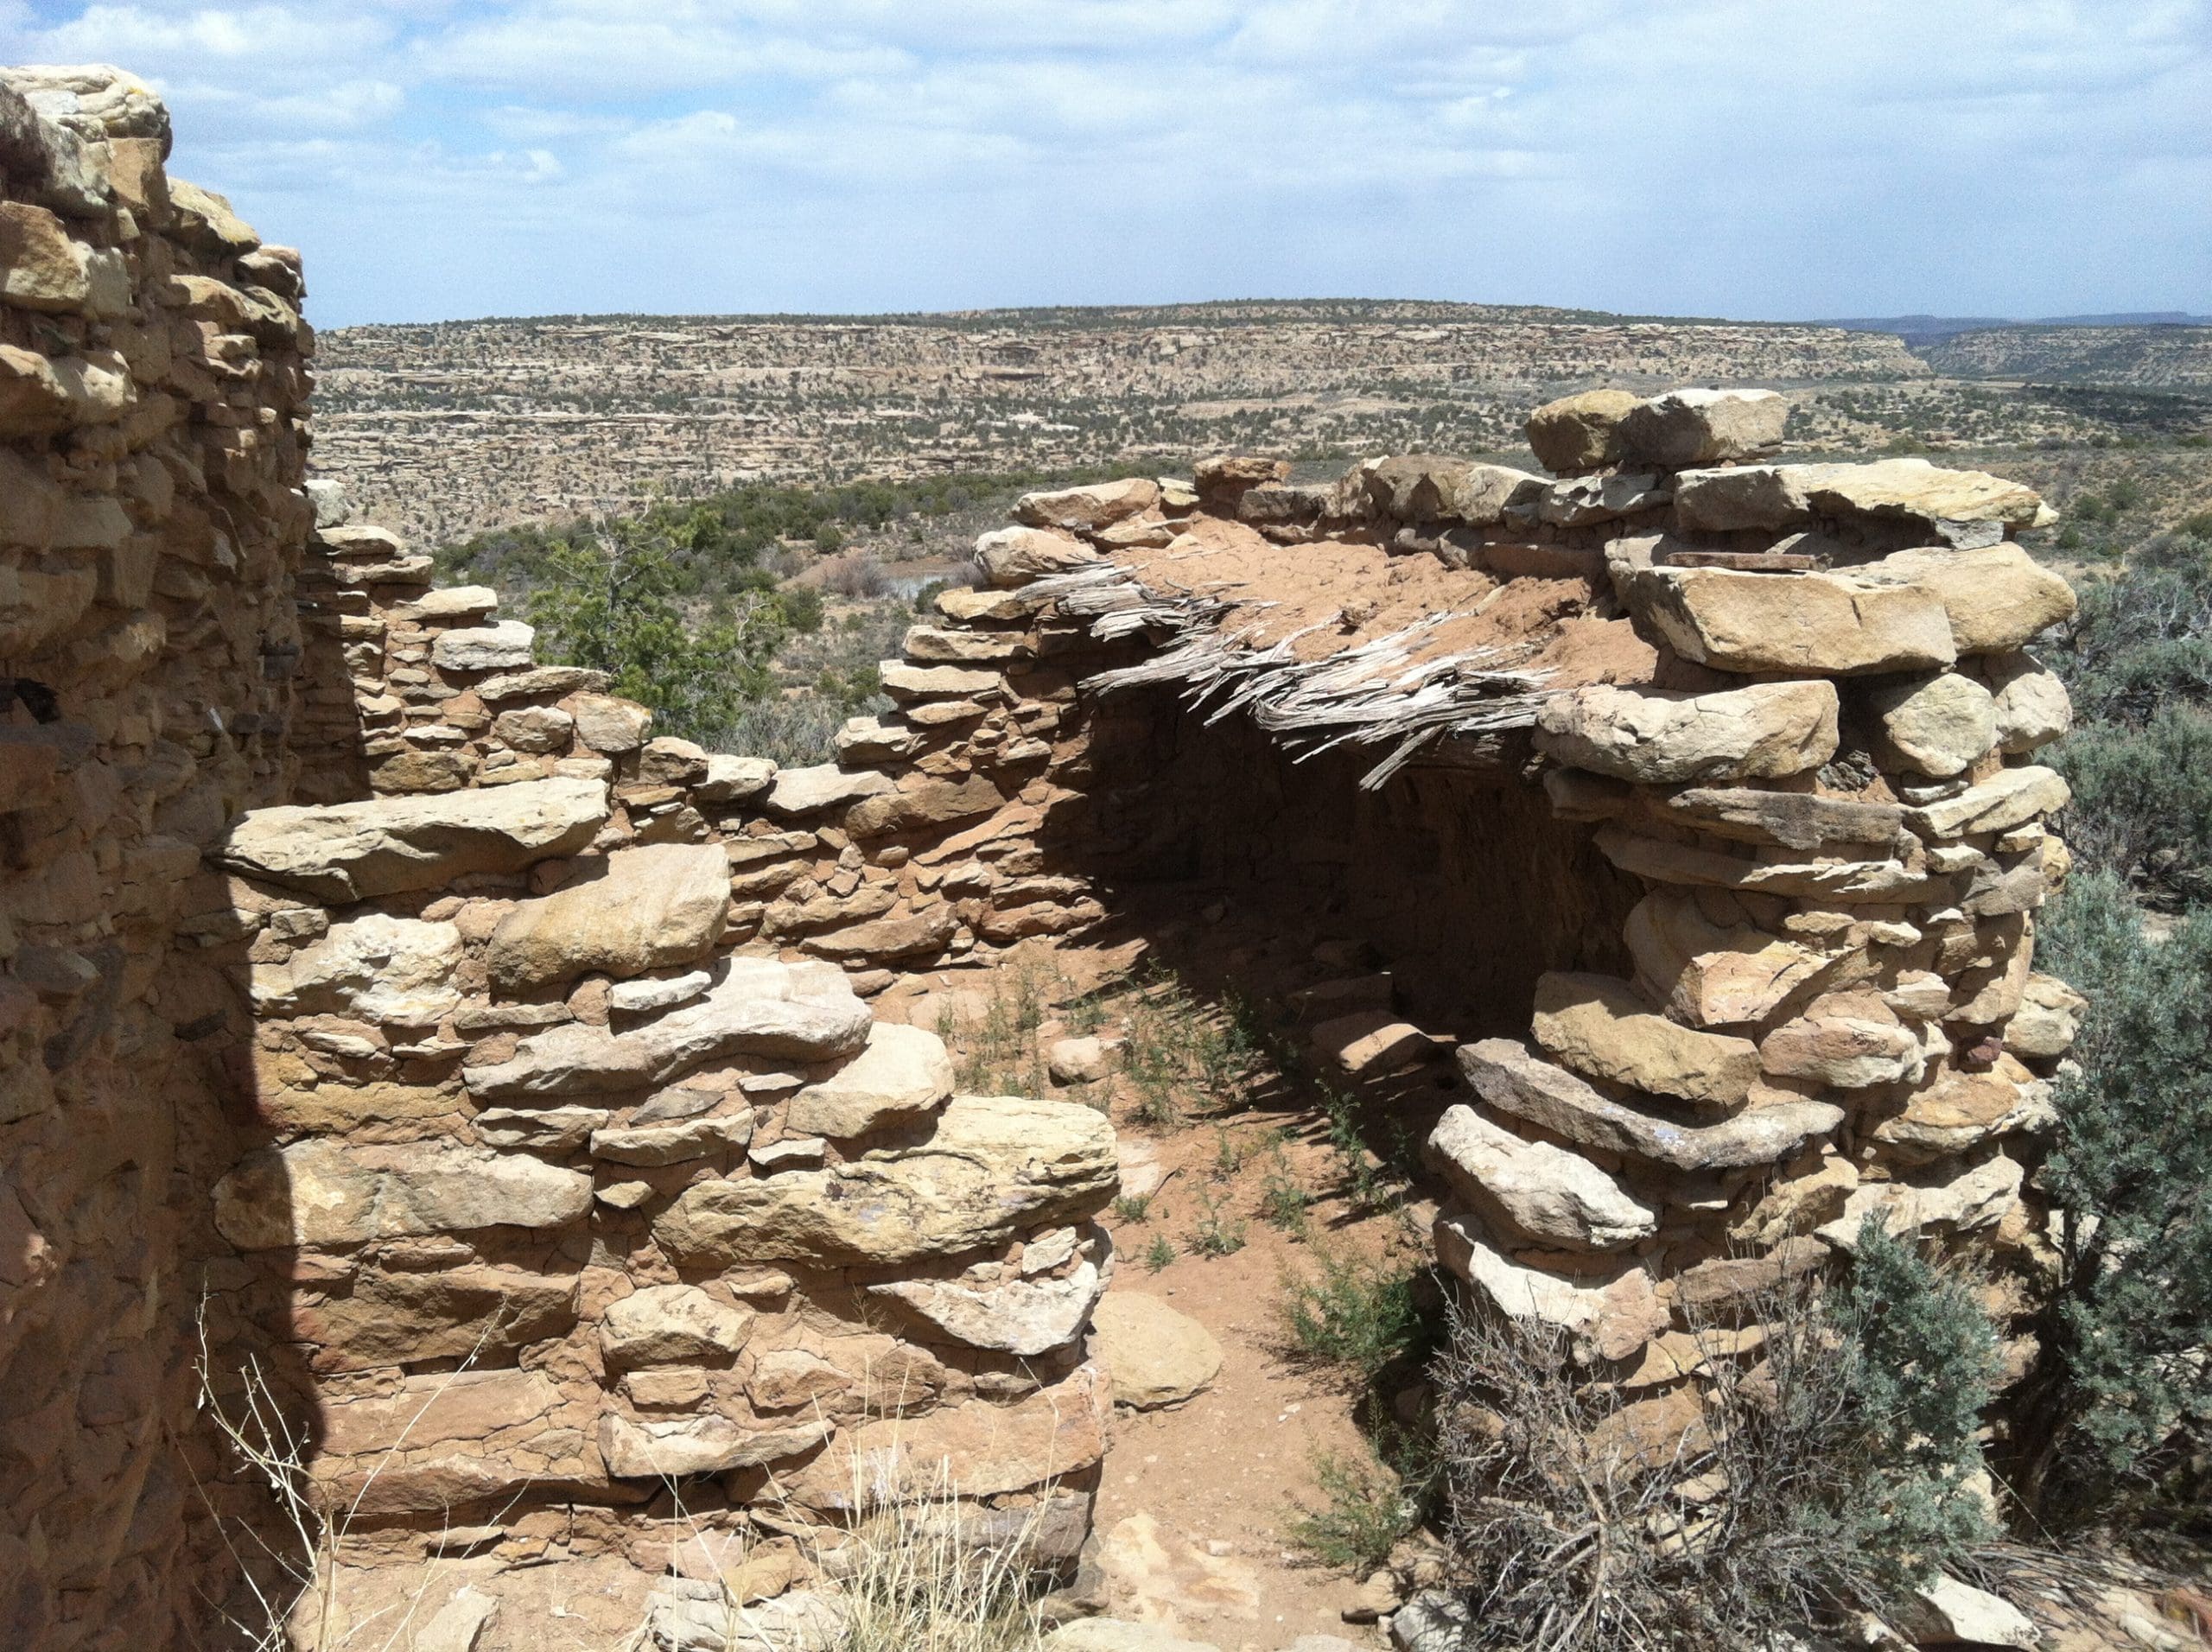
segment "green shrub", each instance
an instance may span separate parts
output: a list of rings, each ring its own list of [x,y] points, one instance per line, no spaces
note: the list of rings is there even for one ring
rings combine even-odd
[[[1420,1309],[1414,1271],[1393,1258],[1371,1258],[1355,1249],[1314,1245],[1313,1271],[1284,1277],[1281,1315],[1292,1345],[1304,1359],[1346,1369],[1369,1382],[1392,1363],[1425,1352],[1429,1329]]]
[[[2088,1515],[2144,1484],[2165,1465],[2178,1433],[2212,1414],[2212,912],[2195,912],[2163,941],[2151,938],[2125,885],[2107,873],[2079,874],[2063,899],[2046,911],[2039,954],[2046,967],[2094,994],[2069,1067],[2057,1080],[2058,1138],[2040,1176],[2059,1213],[2060,1280],[2043,1335],[2043,1358],[2024,1387],[2015,1432],[2024,1460],[2019,1480],[2047,1520]]]
[[[1864,1554],[1878,1586],[1893,1592],[1993,1535],[1985,1504],[1967,1483],[1983,1466],[1978,1435],[1999,1368],[1996,1331],[1963,1280],[1935,1267],[1914,1247],[1890,1235],[1875,1218],[1861,1225],[1852,1268],[1817,1309],[1846,1350],[1846,1426],[1870,1452],[1879,1496],[1830,1509],[1841,1537]]]
[[[1209,1191],[1201,1188],[1195,1193],[1199,1212],[1190,1242],[1193,1251],[1202,1256],[1220,1257],[1234,1254],[1247,1243],[1247,1224],[1226,1213],[1220,1201]]]
[[[613,691],[653,708],[658,733],[701,740],[726,727],[771,687],[767,664],[785,633],[785,612],[776,598],[751,592],[735,603],[718,603],[703,626],[689,618],[677,601],[677,573],[667,546],[642,535],[613,534],[597,541],[553,544],[546,554],[543,581],[529,599],[528,612],[539,633],[539,657],[549,663],[585,666],[608,673]]]
[[[2177,704],[2165,706],[2145,726],[2092,725],[2077,729],[2050,759],[2072,786],[2075,796],[2063,821],[2068,840],[2084,865],[2139,881],[2165,899],[2199,899],[2212,896],[2212,711]]]
[[[1311,1458],[1319,1504],[1300,1503],[1283,1529],[1290,1541],[1325,1566],[1363,1577],[1382,1565],[1399,1541],[1413,1530],[1421,1518],[1428,1476],[1425,1464],[1406,1460],[1419,1454],[1409,1437],[1393,1428],[1371,1448],[1357,1452],[1317,1452]]]

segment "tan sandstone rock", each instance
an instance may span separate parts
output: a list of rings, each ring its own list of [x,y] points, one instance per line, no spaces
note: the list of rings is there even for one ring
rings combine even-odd
[[[216,1227],[234,1244],[247,1251],[296,1245],[349,1245],[376,1240],[503,1226],[542,1229],[581,1220],[591,1204],[590,1175],[551,1166],[528,1155],[497,1153],[442,1141],[371,1147],[321,1137],[251,1153],[213,1188]]]
[[[1160,485],[1147,479],[1134,478],[1055,491],[1025,494],[1015,502],[1014,512],[1021,523],[1038,528],[1056,528],[1073,532],[1096,531],[1152,508],[1160,499]]]
[[[1437,1221],[1434,1237],[1440,1263],[1479,1291],[1497,1311],[1516,1319],[1534,1319],[1568,1332],[1585,1357],[1619,1360],[1630,1357],[1649,1340],[1668,1329],[1670,1317],[1642,1264],[1627,1262],[1609,1274],[1569,1277],[1518,1263],[1491,1247],[1478,1227],[1464,1217],[1445,1217]]]
[[[1621,427],[1628,414],[1640,404],[1640,398],[1628,391],[1600,388],[1548,402],[1534,410],[1526,422],[1526,437],[1540,464],[1562,476],[1617,462],[1624,452]]]
[[[856,1492],[899,1500],[931,1496],[950,1484],[967,1496],[988,1497],[1022,1490],[1054,1480],[1077,1477],[1103,1458],[1110,1415],[1110,1388],[1106,1375],[1095,1364],[1085,1364],[1054,1386],[1007,1405],[976,1399],[912,1418],[891,1418],[847,1429],[827,1451],[785,1479],[789,1494],[801,1506],[829,1511],[850,1510]]]
[[[1993,708],[1997,747],[2009,755],[2026,754],[2064,734],[2073,725],[2071,702],[2062,680],[2029,653],[2018,651],[1986,658],[1983,663],[1994,698]]]
[[[2077,605],[2073,590],[2063,578],[2039,565],[2018,546],[2011,543],[1962,550],[1942,548],[1916,549],[1895,553],[1872,566],[1869,573],[1934,592],[1945,607],[1958,655],[2003,654],[2019,649],[2044,630],[2072,616]]]
[[[976,543],[975,561],[989,585],[1002,588],[1020,587],[1052,575],[1101,562],[1099,552],[1066,534],[1027,526],[1014,526],[985,533]]]
[[[1624,937],[1635,961],[1637,988],[1678,1020],[1698,1027],[1763,1021],[1830,969],[1834,960],[1816,950],[1755,928],[1726,893],[1662,888],[1651,891],[1630,912]]]
[[[1159,1298],[1133,1291],[1108,1293],[1093,1312],[1090,1351],[1111,1373],[1113,1401],[1141,1410],[1179,1405],[1210,1386],[1218,1375],[1224,1360],[1220,1345],[1205,1326]]]
[[[567,886],[550,896],[518,903],[501,921],[488,944],[485,960],[493,982],[509,993],[562,982],[594,971],[625,977],[697,961],[711,953],[726,924],[729,901],[729,864],[720,845],[656,844],[618,850],[605,858],[603,876]]]
[[[1556,1059],[1590,1077],[1710,1108],[1730,1109],[1741,1105],[1759,1073],[1758,1047],[1750,1040],[1683,1027],[1655,1013],[1627,982],[1598,975],[1549,972],[1539,979],[1531,1026],[1536,1039]]]
[[[799,1134],[844,1140],[921,1120],[952,1096],[954,1065],[942,1038],[921,1027],[880,1021],[871,1025],[863,1050],[830,1077],[805,1086],[789,1102],[785,1128]]]
[[[1840,1089],[1862,1089],[1881,1084],[1916,1080],[1924,1070],[1926,1056],[1919,1037],[1873,991],[1826,994],[1808,1005],[1804,1014],[1766,1033],[1759,1042],[1759,1058],[1766,1073],[1803,1079]]]
[[[1838,700],[1834,685],[1822,680],[1761,683],[1734,690],[1703,694],[1593,684],[1550,696],[1538,708],[1535,740],[1537,749],[1565,764],[1649,785],[1768,778],[1794,774],[1825,764],[1836,751]]]
[[[1081,1332],[1105,1288],[1105,1277],[1096,1262],[1087,1256],[1065,1277],[1006,1278],[986,1283],[963,1280],[906,1280],[867,1287],[869,1297],[896,1303],[916,1319],[957,1343],[1031,1358],[1067,1345]]]
[[[389,798],[320,807],[286,805],[248,811],[236,822],[216,850],[222,863],[251,876],[264,878],[329,901],[346,902],[442,885],[468,873],[507,873],[584,847],[609,815],[607,787],[598,781],[561,778],[521,783],[493,790]]]
[[[1522,1139],[1492,1123],[1465,1105],[1448,1108],[1425,1144],[1424,1157],[1478,1212],[1527,1242],[1567,1249],[1604,1251],[1621,1249],[1657,1231],[1657,1216],[1586,1158],[1548,1142]]]
[[[1951,838],[1974,834],[2005,831],[2061,810],[2071,798],[2070,787],[2054,770],[2036,765],[2007,769],[1952,797],[1905,811],[1908,824],[1924,837]]]
[[[1496,1110],[1522,1119],[1578,1145],[1649,1160],[1685,1172],[1727,1169],[1772,1163],[1791,1157],[1808,1141],[1834,1130],[1845,1120],[1844,1109],[1830,1103],[1799,1098],[1764,1100],[1713,1125],[1688,1126],[1618,1102],[1568,1071],[1536,1058],[1525,1046],[1511,1039],[1489,1039],[1459,1048],[1460,1070],[1483,1100]]]
[[[1774,391],[1688,388],[1672,391],[1636,403],[1622,416],[1618,434],[1626,461],[1675,470],[1751,457],[1781,442],[1789,416],[1789,403]]]
[[[1949,615],[1938,593],[1916,584],[1893,583],[1859,572],[1778,575],[1713,568],[1656,567],[1624,569],[1618,581],[1630,612],[1686,658],[1726,670],[1745,672],[1803,672],[1843,676],[1949,665],[1957,656]]]
[[[1097,1111],[1084,1106],[1021,1098],[963,1096],[946,1105],[928,1137],[912,1145],[876,1149],[855,1162],[750,1181],[709,1181],[690,1187],[653,1224],[662,1248],[687,1266],[779,1260],[833,1267],[901,1262],[969,1251],[1002,1242],[1024,1229],[1086,1217],[1106,1204],[1118,1186],[1112,1127]]]
[[[748,1054],[804,1060],[828,1059],[861,1049],[872,1020],[866,1006],[854,994],[843,970],[815,963],[786,964],[759,957],[731,957],[712,967],[718,979],[704,997],[626,1032],[580,1022],[557,1026],[523,1039],[511,1058],[467,1071],[465,1080],[478,1102],[602,1093],[660,1084],[718,1056]]]
[[[1819,516],[1893,521],[1904,524],[1990,524],[1994,528],[2026,526],[2034,521],[2040,500],[2031,489],[1984,473],[1938,468],[1923,458],[1898,458],[1868,463],[1754,466],[1684,473],[1676,479],[1678,520],[1691,531],[1776,530],[1797,525]]]
[[[1995,702],[1986,687],[1955,671],[1879,680],[1863,689],[1863,702],[1879,727],[1878,753],[1885,766],[1944,779],[1962,773],[1988,753],[1997,740]]]
[[[378,1024],[411,1026],[434,1026],[461,1006],[461,994],[451,982],[464,956],[461,938],[454,924],[370,913],[332,926],[325,937],[296,953],[283,965],[256,966],[251,980],[256,1011],[267,1016],[340,1013]]]
[[[610,1366],[619,1369],[661,1364],[727,1364],[744,1348],[755,1317],[750,1309],[725,1304],[696,1285],[672,1284],[645,1287],[610,1305],[601,1320],[601,1350]]]

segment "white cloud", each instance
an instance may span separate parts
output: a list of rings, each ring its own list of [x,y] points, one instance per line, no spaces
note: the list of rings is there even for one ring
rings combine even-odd
[[[1851,5],[1720,0],[280,0],[225,5],[184,0],[43,9],[0,0],[0,54],[122,61],[158,84],[176,111],[180,171],[231,191],[276,235],[303,241],[341,320],[386,315],[593,308],[887,308],[1266,292],[1406,293],[1761,315],[1935,308],[2018,312],[2212,304],[2212,0],[1854,0]],[[579,222],[623,250],[574,249]]]

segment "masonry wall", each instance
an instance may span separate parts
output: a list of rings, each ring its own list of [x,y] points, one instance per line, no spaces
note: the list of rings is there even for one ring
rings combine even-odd
[[[302,1426],[316,1496],[353,1508],[356,1558],[411,1561],[450,1540],[514,1561],[617,1552],[708,1578],[758,1561],[743,1586],[802,1622],[857,1484],[911,1498],[943,1462],[986,1533],[1045,1508],[1043,1559],[1073,1559],[1105,1439],[1105,1380],[1085,1341],[1111,1249],[1093,1220],[1116,1185],[1111,1128],[1080,1104],[957,1095],[938,1036],[869,1010],[900,977],[1100,924],[1152,880],[1196,874],[1325,910],[1421,986],[1338,1025],[1318,1052],[1356,1077],[1432,1052],[1418,1021],[1503,1033],[1458,1052],[1463,1096],[1429,1144],[1452,1202],[1437,1227],[1442,1261],[1502,1311],[1556,1318],[1593,1369],[1648,1390],[1660,1424],[1695,1410],[1682,1336],[1779,1275],[1839,1261],[1866,1213],[1985,1252],[2021,1307],[2041,1243],[2028,1171],[2079,998],[2032,970],[2033,912],[2066,869],[2045,820],[2065,791],[2032,754],[2065,727],[2064,694],[2022,649],[2071,599],[2009,542],[2037,504],[1999,479],[1920,467],[1763,464],[1783,425],[1764,393],[1580,398],[1531,423],[1551,478],[1427,457],[1371,462],[1310,488],[1266,461],[1206,461],[1193,486],[1141,480],[1029,499],[882,674],[896,714],[847,726],[836,762],[795,771],[666,739],[588,672],[544,664],[489,590],[433,590],[428,561],[304,478],[307,330],[297,261],[162,170],[167,118],[139,88],[109,73],[17,78],[0,98],[0,1019],[9,1057],[0,1077],[0,1618],[30,1648],[164,1642],[226,1588],[218,1527],[267,1515],[192,1409],[201,1350],[227,1405],[250,1363]],[[1352,753],[1295,766],[1262,730],[1181,721],[1175,663],[1234,655],[1203,559],[1256,553],[1254,597],[1306,562],[1449,573],[1469,614],[1527,594],[1526,677],[1461,660],[1466,711],[1371,793]]]
[[[245,1007],[219,947],[229,904],[200,856],[238,811],[283,797],[290,772],[284,743],[300,645],[292,581],[308,529],[303,416],[311,344],[296,255],[262,245],[219,199],[166,176],[167,113],[141,86],[105,74],[0,75],[0,1641],[22,1649],[173,1645],[218,1569],[185,1548],[198,1474],[219,1466],[194,1420],[194,1314],[203,1285],[231,1265],[210,1223],[207,1191],[234,1154],[226,1064],[249,1036]]]

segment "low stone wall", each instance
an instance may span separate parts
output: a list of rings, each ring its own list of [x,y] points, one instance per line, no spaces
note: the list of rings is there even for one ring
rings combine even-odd
[[[225,850],[256,930],[261,1115],[276,1142],[225,1184],[226,1233],[287,1255],[269,1281],[331,1419],[322,1471],[353,1484],[423,1397],[448,1395],[461,1353],[476,1402],[380,1477],[378,1510],[416,1519],[457,1503],[550,1499],[561,1512],[508,1518],[506,1542],[665,1541],[650,1509],[627,1514],[662,1473],[721,1472],[715,1517],[734,1529],[759,1516],[760,1469],[792,1464],[801,1503],[826,1516],[884,1411],[931,1409],[908,1445],[1020,1424],[1027,1406],[1092,1420],[965,1490],[1023,1494],[1096,1463],[1097,1374],[1078,1362],[1106,1255],[1090,1216],[1113,1190],[1111,1132],[1084,1109],[1046,1101],[951,1102],[943,1046],[923,1029],[868,1026],[859,1001],[908,972],[1095,923],[1113,903],[1116,770],[1104,670],[1154,660],[1233,620],[1188,595],[1214,556],[1412,557],[1465,572],[1471,612],[1533,581],[1549,590],[1524,653],[1609,661],[1612,682],[1514,676],[1491,648],[1478,677],[1517,690],[1478,716],[1491,759],[1461,806],[1540,779],[1559,826],[1640,890],[1621,931],[1533,982],[1527,1040],[1489,1039],[1459,1051],[1469,1100],[1446,1112],[1428,1151],[1457,1200],[1437,1224],[1441,1260],[1498,1308],[1565,1325],[1592,1365],[1649,1393],[1656,1423],[1695,1415],[1692,1332],[1737,1315],[1757,1292],[1852,1247],[1864,1217],[1979,1245],[2026,1305],[2042,1237],[2024,1182],[2078,998],[2031,969],[2032,912],[2065,874],[2064,849],[2042,823],[2066,791],[2031,753],[2066,726],[2063,691],[2020,648],[2072,599],[2006,538],[2037,510],[2024,489],[1914,463],[1797,467],[1747,462],[1781,433],[1777,397],[1691,392],[1651,403],[1583,397],[1531,423],[1540,452],[1578,430],[1612,461],[1560,481],[1443,460],[1377,461],[1325,487],[1293,487],[1265,461],[1209,461],[1195,489],[1140,481],[1032,498],[977,552],[988,588],[948,592],[882,674],[899,711],[847,727],[838,764],[792,772],[650,736],[649,717],[579,671],[534,664],[528,627],[494,620],[490,591],[429,591],[422,562],[327,499],[316,545],[344,620],[375,802],[247,816]],[[1414,772],[1472,774],[1446,723]],[[804,1035],[757,1026],[782,1005],[836,1024]],[[1663,431],[1675,468],[1631,468]],[[907,1401],[887,1407],[875,1369],[896,1369]]]

